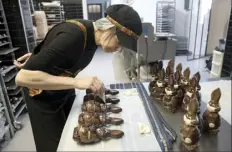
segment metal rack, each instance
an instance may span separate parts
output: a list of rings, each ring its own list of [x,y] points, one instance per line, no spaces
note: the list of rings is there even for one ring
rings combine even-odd
[[[226,43],[224,55],[222,67],[222,70],[221,77],[228,77],[232,78],[232,59],[231,61],[232,55],[232,10],[231,8],[229,23],[227,33]]]
[[[63,2],[65,14],[65,18],[66,20],[73,19],[83,19],[83,11],[82,4],[77,3],[73,3]]]
[[[33,24],[31,15],[30,4],[28,0],[17,0],[13,1],[2,1],[5,12],[8,25],[10,31],[10,35],[12,35],[12,43],[13,43],[15,47],[20,47],[20,51],[15,52],[16,58],[17,58],[29,52],[32,52],[36,45],[36,41],[35,34],[33,28]]]
[[[18,118],[26,106],[24,102],[24,96],[21,87],[16,86],[14,79],[18,71],[14,65],[13,66],[13,61],[15,58],[15,52],[19,50],[19,48],[15,48],[13,47],[6,18],[2,2],[2,0],[0,0],[0,149],[4,147],[14,135],[14,134],[16,130],[21,128],[21,123],[17,121]]]
[[[159,1],[158,3],[157,1],[156,18],[156,32],[174,33],[175,33],[175,2],[163,1]]]
[[[63,5],[57,6],[42,6],[42,4],[39,4],[39,10],[43,11],[45,12],[48,25],[52,25],[60,23],[64,21],[64,10]]]

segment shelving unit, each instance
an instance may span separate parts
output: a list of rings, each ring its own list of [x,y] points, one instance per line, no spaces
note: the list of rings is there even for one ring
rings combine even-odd
[[[44,11],[46,15],[48,25],[52,25],[60,23],[64,21],[64,10],[63,5],[57,6],[42,6],[42,4],[39,5],[39,10]]]
[[[15,36],[12,38],[12,42],[15,47],[20,47],[19,52],[18,50],[15,54],[16,58],[17,58],[27,53],[32,51],[35,48],[36,44],[36,40],[35,35],[33,29],[33,24],[31,14],[30,4],[28,0],[16,0],[14,1],[3,1],[3,6],[5,11],[7,23],[10,31],[10,35]]]
[[[63,3],[65,14],[65,20],[74,19],[83,19],[83,11],[82,4],[78,3],[71,3],[64,1]]]
[[[39,4],[38,0],[31,0],[31,3],[33,6],[34,11],[38,11],[39,9]]]
[[[175,2],[163,1],[159,1],[158,3],[157,1],[156,16],[156,32],[174,33],[175,33]]]
[[[232,78],[232,59],[231,61],[232,57],[232,10],[231,8],[230,17],[228,28],[226,41],[226,45],[224,55],[222,68],[222,72],[221,77],[228,77]]]
[[[219,51],[214,50],[213,53],[213,58],[212,63],[211,74],[212,74],[218,77],[221,77],[222,66],[224,55],[224,53]]]
[[[26,105],[24,101],[24,95],[22,91],[22,88],[17,86],[14,79],[17,74],[18,70],[17,70],[16,66],[13,65],[13,61],[15,58],[15,53],[21,49],[18,47],[14,48],[12,44],[12,42],[5,14],[5,9],[2,0],[0,0],[0,23],[4,23],[5,24],[0,24],[0,150],[5,146],[14,135],[17,130],[21,128],[21,123],[17,121],[18,118],[24,109],[25,109]]]

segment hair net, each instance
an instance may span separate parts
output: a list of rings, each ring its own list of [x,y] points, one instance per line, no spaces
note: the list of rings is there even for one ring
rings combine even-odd
[[[95,25],[97,29],[102,30],[106,30],[111,28],[116,26],[115,25],[111,23],[108,19],[104,18],[102,18],[100,19],[96,21],[95,20]]]

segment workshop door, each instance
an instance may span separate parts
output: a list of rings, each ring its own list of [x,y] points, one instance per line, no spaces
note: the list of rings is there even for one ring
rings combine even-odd
[[[102,8],[102,4],[88,4],[88,19],[91,20],[95,21],[103,17],[103,16],[102,13],[103,15]]]

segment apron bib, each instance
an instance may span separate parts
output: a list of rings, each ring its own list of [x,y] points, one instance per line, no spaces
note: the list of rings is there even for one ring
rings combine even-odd
[[[78,62],[81,60],[77,61],[75,65],[71,68],[67,70],[68,69],[63,69],[56,67],[55,66],[55,70],[59,73],[61,73],[60,76],[70,77],[74,77],[82,70],[79,67],[80,63]],[[68,20],[65,22],[72,23],[78,26],[84,34],[84,47],[83,49],[85,50],[87,41],[87,30],[85,26],[80,22],[75,20]],[[33,97],[42,93],[44,91],[40,89],[29,88],[29,96]],[[41,47],[44,43],[44,41],[46,38],[45,36],[45,39],[36,47],[34,52],[37,53],[38,53]],[[83,52],[81,56],[83,56],[83,55],[85,51],[84,51]],[[80,70],[77,70],[78,69]]]

